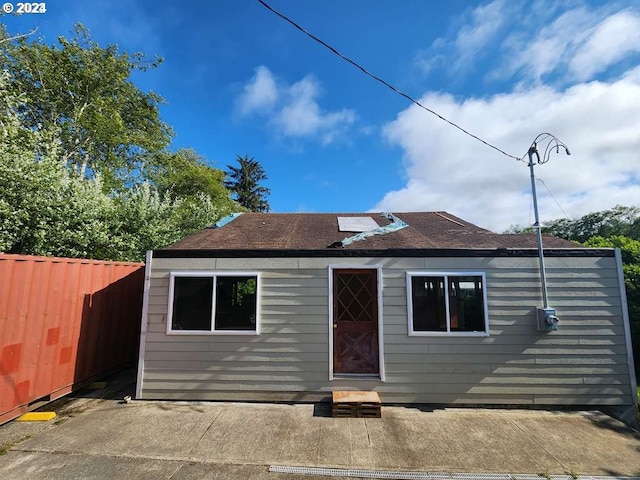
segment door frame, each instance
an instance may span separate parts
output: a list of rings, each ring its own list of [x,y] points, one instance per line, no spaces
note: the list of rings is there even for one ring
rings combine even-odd
[[[379,370],[379,380],[385,382],[383,329],[382,278],[382,265],[334,264],[328,266],[328,298],[329,316],[328,326],[329,348],[329,381],[346,378],[339,375],[337,378],[334,374],[334,364],[333,360],[334,348],[333,320],[334,320],[333,296],[334,290],[333,282],[334,270],[344,270],[365,269],[376,270],[377,307],[378,327]],[[363,375],[362,380],[371,380],[372,376]],[[347,377],[350,379],[359,379],[357,375]]]

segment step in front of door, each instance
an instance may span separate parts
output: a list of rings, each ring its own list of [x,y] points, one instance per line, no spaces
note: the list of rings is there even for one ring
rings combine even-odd
[[[333,391],[332,413],[332,417],[369,418],[381,418],[381,403],[378,394],[374,392],[344,391]]]

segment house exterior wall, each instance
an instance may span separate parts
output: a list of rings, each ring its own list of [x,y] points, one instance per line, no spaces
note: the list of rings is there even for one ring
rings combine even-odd
[[[143,357],[139,395],[147,399],[231,400],[274,400],[303,401],[324,399],[337,389],[376,390],[383,402],[451,404],[538,405],[598,405],[621,406],[634,404],[616,259],[613,255],[601,257],[546,257],[550,306],[556,309],[560,322],[558,332],[538,333],[535,310],[542,304],[537,257],[381,258],[153,258],[151,266]],[[343,265],[382,266],[382,298],[385,381],[366,379],[329,379],[329,265]],[[243,270],[261,272],[261,330],[258,336],[203,335],[173,336],[166,333],[169,273],[190,270],[194,271]],[[408,336],[406,281],[406,271],[485,272],[490,335],[479,337],[449,336]]]

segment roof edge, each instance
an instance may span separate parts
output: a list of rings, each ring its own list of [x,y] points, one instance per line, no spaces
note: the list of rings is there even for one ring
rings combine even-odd
[[[153,251],[153,258],[290,258],[297,257],[301,258],[336,257],[446,257],[538,257],[538,250],[534,248],[528,249],[513,249],[509,248],[485,249],[430,248],[432,249],[397,249],[377,250],[357,249],[359,250],[342,249],[297,250],[293,249],[253,249],[249,250],[227,249],[162,249]],[[544,248],[544,257],[614,257],[614,249],[604,248]]]

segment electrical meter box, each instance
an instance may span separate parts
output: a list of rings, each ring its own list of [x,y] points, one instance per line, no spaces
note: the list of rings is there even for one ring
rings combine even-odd
[[[556,310],[551,308],[538,308],[537,310],[538,330],[543,332],[558,331],[558,326],[559,320],[556,314]]]

